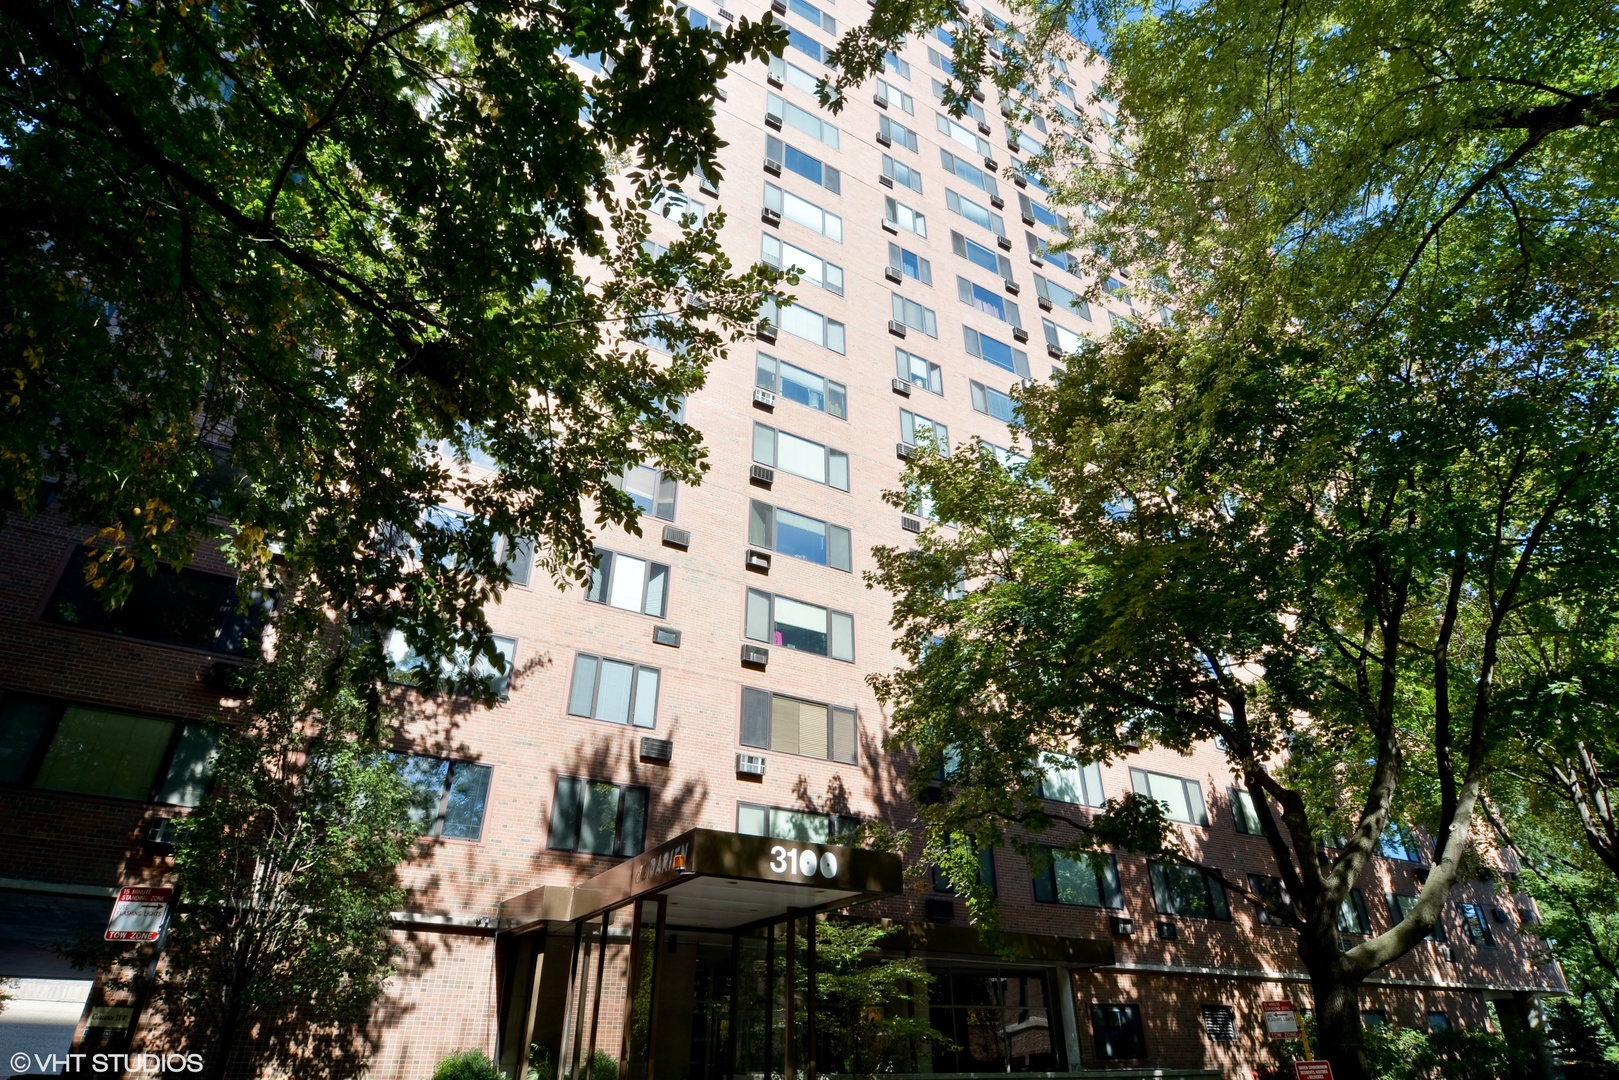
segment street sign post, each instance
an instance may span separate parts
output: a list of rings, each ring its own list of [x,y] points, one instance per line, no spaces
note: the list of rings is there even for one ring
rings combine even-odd
[[[165,924],[174,890],[170,887],[125,887],[120,889],[105,932],[105,940],[115,942],[158,942]]]
[[[1300,1032],[1297,1015],[1293,1002],[1288,1000],[1262,1002],[1262,1009],[1267,1037],[1271,1039],[1284,1039],[1299,1038]]]
[[[1330,1063],[1326,1061],[1295,1061],[1294,1066],[1297,1080],[1333,1080],[1333,1075]]]

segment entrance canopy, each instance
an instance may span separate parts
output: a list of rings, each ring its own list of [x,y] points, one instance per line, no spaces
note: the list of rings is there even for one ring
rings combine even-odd
[[[896,854],[840,846],[792,841],[695,828],[576,886],[542,886],[501,903],[499,917],[502,931],[520,931],[546,924],[567,924],[657,893],[664,898],[668,926],[731,930],[779,920],[791,912],[802,915],[902,892],[902,862]]]

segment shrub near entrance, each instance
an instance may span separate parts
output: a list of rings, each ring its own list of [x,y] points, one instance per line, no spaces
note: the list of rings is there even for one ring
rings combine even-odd
[[[473,1049],[455,1053],[441,1060],[436,1067],[431,1080],[508,1080],[482,1051]]]

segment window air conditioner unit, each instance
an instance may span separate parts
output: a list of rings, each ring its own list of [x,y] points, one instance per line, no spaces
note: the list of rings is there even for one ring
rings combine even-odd
[[[753,463],[750,467],[750,481],[769,487],[773,482],[774,474],[773,468]]]
[[[777,339],[777,328],[767,320],[759,324],[756,330],[756,334],[759,339],[771,344],[775,343]]]
[[[997,237],[997,246],[1003,250],[1011,250],[1013,245],[1011,239],[1006,236],[1002,235]]]
[[[1031,264],[1037,267],[1044,267],[1044,258],[1037,252],[1029,252],[1029,260]]]
[[[981,104],[985,103],[985,95],[981,88],[975,88],[972,92],[972,96],[974,100]]]
[[[729,10],[722,8],[717,9],[717,14],[723,19],[729,22],[734,22],[735,17]]]
[[[955,918],[955,907],[954,900],[949,897],[935,896],[925,897],[925,917],[927,921],[936,922],[950,922]]]
[[[903,279],[903,274],[901,269],[890,265],[884,267],[884,277],[889,281],[895,283],[902,283]]]
[[[776,159],[766,158],[763,165],[765,172],[771,175],[779,176],[781,174],[783,167],[782,163]]]
[[[888,107],[888,102],[886,98],[883,94],[879,93],[873,95],[873,103],[877,106],[886,110]]]
[[[905,460],[909,460],[914,456],[916,449],[913,445],[902,442],[896,443],[896,453],[899,458]]]
[[[881,175],[878,179],[879,184],[884,187],[891,189],[895,186],[892,178],[886,175]]]
[[[876,135],[876,142],[883,147],[892,147],[892,139],[887,133],[880,131]]]
[[[908,380],[897,378],[891,379],[891,387],[893,391],[903,396],[909,397],[912,392],[912,383]]]
[[[728,92],[722,87],[715,87],[715,96],[720,101],[728,101]]]
[[[1013,327],[1012,334],[1015,340],[1020,343],[1027,343],[1029,339],[1029,335],[1027,330],[1021,327]]]
[[[1014,153],[1019,152],[1020,147],[1015,133],[1008,130],[1007,137],[1007,146],[1008,150]]]
[[[699,190],[705,194],[714,197],[718,196],[718,189],[716,184],[710,180],[706,178],[699,181]]]
[[[1063,354],[1060,348],[1056,345],[1048,343],[1046,351],[1049,357],[1053,359],[1061,359]]]
[[[986,122],[981,121],[977,125],[979,132],[984,135],[987,136],[991,134],[992,130],[991,126]]]
[[[992,172],[998,172],[998,162],[993,158],[985,155],[984,162],[984,167]]]
[[[763,646],[750,644],[744,644],[741,649],[741,662],[745,665],[762,668],[768,665],[769,649]]]
[[[752,571],[768,573],[771,565],[771,554],[750,548],[745,553],[745,568]]]
[[[1020,219],[1024,225],[1030,227],[1034,226],[1037,223],[1032,215],[1024,214],[1020,215]]]
[[[1021,290],[1020,284],[1008,277],[1004,282],[1005,291],[1013,295],[1018,295]]]
[[[662,531],[662,543],[668,546],[679,548],[683,550],[689,547],[691,539],[691,534],[689,530],[671,525],[665,525]]]
[[[998,210],[1005,208],[1005,199],[998,195],[990,195],[990,202],[992,207]]]
[[[673,627],[661,626],[653,628],[653,640],[655,644],[676,648],[680,647],[681,639],[681,632]]]
[[[773,227],[778,227],[781,222],[781,215],[779,212],[769,208],[763,208],[761,211],[761,218],[762,222]]]
[[[901,515],[901,527],[903,531],[915,533],[922,531],[922,522],[919,518],[908,515]]]
[[[1044,311],[1049,311],[1053,310],[1053,305],[1051,301],[1045,297],[1037,297],[1037,304],[1040,309]]]
[[[1110,927],[1112,934],[1120,936],[1129,936],[1134,934],[1134,923],[1132,918],[1125,916],[1115,915],[1110,918]]]
[[[765,120],[767,126],[776,130],[782,129],[783,119],[780,115],[772,113],[767,113]]]
[[[781,89],[784,85],[783,79],[774,72],[767,73],[767,82],[771,87]]]
[[[761,777],[765,774],[766,760],[764,756],[755,754],[739,753],[736,756],[736,773],[740,776],[756,776]]]
[[[1171,941],[1178,939],[1178,930],[1174,922],[1164,921],[1157,922],[1157,935],[1160,939]]]
[[[895,336],[902,338],[906,337],[907,330],[905,325],[895,320],[889,320],[887,325],[890,333]]]
[[[765,409],[773,409],[776,402],[776,393],[763,388],[757,387],[753,391],[753,403],[756,405]]]
[[[639,745],[639,756],[642,761],[668,763],[672,757],[672,740],[649,737],[641,737]]]
[[[784,15],[787,13],[788,6],[785,0],[772,0],[771,6],[771,10],[777,14]]]
[[[895,222],[885,218],[881,224],[883,230],[891,234],[897,234],[898,228]]]
[[[1014,174],[1012,178],[1014,185],[1020,188],[1027,188],[1027,180],[1022,175]]]

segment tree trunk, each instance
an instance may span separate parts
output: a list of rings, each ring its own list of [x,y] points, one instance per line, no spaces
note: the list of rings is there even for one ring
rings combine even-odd
[[[1334,974],[1317,974],[1312,976],[1317,1036],[1316,1055],[1331,1063],[1335,1080],[1374,1080],[1365,1048],[1360,1007],[1360,982],[1347,980]]]

